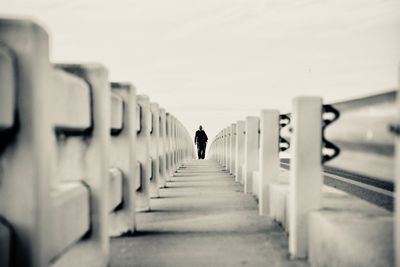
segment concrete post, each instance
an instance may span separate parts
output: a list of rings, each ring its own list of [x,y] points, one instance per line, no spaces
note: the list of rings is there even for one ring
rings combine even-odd
[[[270,204],[269,193],[269,186],[276,181],[279,175],[280,166],[279,153],[279,110],[262,110],[260,118],[260,157],[259,155],[260,163],[260,176],[259,209],[259,215],[269,215],[269,208]]]
[[[248,116],[246,119],[246,124],[245,129],[246,133],[245,140],[245,166],[244,189],[244,193],[252,193],[253,183],[253,171],[256,171],[258,168],[258,158],[259,154],[258,152],[259,118],[252,116]]]
[[[236,123],[236,141],[235,162],[236,163],[235,170],[235,181],[243,183],[244,180],[242,176],[242,168],[244,164],[245,141],[245,121],[241,120]]]
[[[137,102],[140,107],[140,130],[137,134],[137,153],[136,151],[137,160],[140,165],[140,182],[137,189],[136,210],[139,211],[146,211],[150,210],[150,191],[151,163],[149,151],[150,149],[150,101],[148,96],[142,95],[137,95]]]
[[[235,175],[235,165],[236,147],[236,124],[231,124],[230,129],[231,134],[230,139],[230,173],[233,175]]]
[[[171,176],[173,176],[176,170],[175,168],[176,154],[175,156],[176,146],[176,140],[175,133],[176,135],[175,129],[176,131],[176,125],[174,116],[171,115]]]
[[[121,96],[124,102],[121,130],[117,135],[111,136],[110,146],[110,167],[119,169],[123,173],[122,190],[122,198],[123,204],[122,208],[115,212],[110,213],[110,234],[113,236],[117,236],[127,232],[135,232],[135,219],[136,209],[135,205],[136,185],[136,180],[141,178],[136,176],[136,136],[136,90],[131,84],[125,83],[111,83],[112,92],[113,92]]]
[[[227,171],[230,172],[230,146],[231,146],[230,142],[231,134],[230,127],[226,127],[226,138],[225,155],[226,155],[225,162],[225,166]]]
[[[217,136],[216,143],[216,153],[215,151],[216,155],[217,161],[221,166],[221,133],[219,132]]]
[[[166,113],[165,109],[161,108],[160,111],[160,133],[159,131],[160,136],[159,147],[160,167],[160,180],[159,185],[162,189],[166,186],[167,172],[167,145],[168,139],[166,135]]]
[[[150,187],[150,197],[155,198],[159,198],[159,105],[156,103],[150,103],[151,120],[150,143],[150,152],[151,166]]]
[[[177,145],[176,140],[177,142],[176,133],[176,120],[174,116],[171,117],[171,121],[172,131],[171,129],[172,137],[172,175],[175,173],[176,169],[177,158],[176,153]]]
[[[225,130],[224,128],[221,132],[221,165],[224,169],[225,168],[224,163],[225,165]]]
[[[171,115],[168,113],[166,113],[166,156],[166,164],[167,172],[166,177],[167,181],[171,181],[172,173],[171,153],[171,141],[172,143],[171,136]]]
[[[60,181],[67,182],[83,180],[87,184],[90,189],[90,238],[84,239],[73,247],[76,249],[69,249],[69,257],[64,256],[58,259],[58,266],[62,266],[66,264],[79,265],[77,262],[90,261],[86,259],[82,260],[82,257],[76,257],[77,254],[84,255],[91,255],[91,262],[101,262],[104,266],[108,263],[109,247],[109,192],[110,176],[109,172],[110,136],[110,93],[111,91],[108,79],[108,71],[103,66],[96,64],[74,65],[57,65],[58,68],[77,76],[81,78],[90,84],[92,99],[91,111],[93,123],[93,127],[88,136],[86,133],[86,139],[70,137],[58,138],[57,146],[56,169],[52,177],[58,177]],[[55,221],[60,217],[54,216]],[[75,154],[71,155],[71,151],[75,151]],[[53,230],[57,234],[60,230]],[[53,244],[52,249],[57,248]]]
[[[18,109],[19,128],[17,133],[14,127],[16,120],[14,116],[13,103],[2,105],[1,110],[8,109],[9,117],[2,113],[1,117],[4,124],[0,125],[0,138],[2,166],[0,182],[0,214],[6,217],[19,238],[15,242],[15,267],[25,266],[34,267],[45,266],[49,265],[48,241],[50,237],[48,232],[50,200],[50,175],[49,161],[51,157],[48,153],[53,135],[53,131],[51,123],[51,111],[48,98],[51,92],[51,83],[47,82],[51,74],[51,68],[49,60],[48,35],[39,25],[28,21],[0,19],[0,41],[5,50],[9,51],[9,63],[12,68],[9,72],[9,93],[13,94],[18,90],[15,100],[15,105]],[[13,147],[7,146],[7,131],[13,139]],[[18,86],[14,88],[13,81],[17,79],[14,75],[15,70],[18,75]],[[5,80],[0,80],[3,87]],[[1,104],[6,100],[2,98]],[[3,55],[5,61],[7,56]],[[5,73],[7,69],[2,69]],[[18,133],[18,138],[14,137]]]
[[[321,112],[322,106],[322,99],[319,97],[296,97],[293,102],[292,122],[293,124],[293,134],[291,148],[290,188],[289,233],[289,251],[292,257],[297,258],[306,258],[308,251],[308,216],[310,212],[321,208],[322,188],[321,147],[321,138],[322,116]]]

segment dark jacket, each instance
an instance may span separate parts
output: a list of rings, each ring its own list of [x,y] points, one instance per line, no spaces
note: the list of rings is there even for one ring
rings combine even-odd
[[[208,140],[208,138],[205,132],[206,131],[201,130],[197,130],[195,136],[195,143],[201,144],[205,144]]]

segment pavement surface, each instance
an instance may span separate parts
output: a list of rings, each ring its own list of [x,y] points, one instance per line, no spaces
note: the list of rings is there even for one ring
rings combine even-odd
[[[151,212],[138,213],[137,220],[137,232],[132,236],[113,238],[111,242],[111,261],[110,266],[147,266],[151,267],[164,266],[178,267],[183,266],[266,266],[270,267],[281,266],[292,266],[300,267],[309,265],[304,261],[289,260],[287,237],[283,230],[268,217],[259,217],[257,203],[252,196],[243,194],[242,185],[235,183],[233,177],[212,161],[203,160],[201,161],[192,161],[183,165],[175,174],[171,181],[167,183],[167,188],[161,189],[160,198],[151,200]]]

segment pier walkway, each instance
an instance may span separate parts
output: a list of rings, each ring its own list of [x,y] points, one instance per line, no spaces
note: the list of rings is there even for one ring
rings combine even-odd
[[[243,194],[243,188],[241,184],[235,183],[234,178],[213,161],[191,161],[183,165],[160,192],[160,198],[152,199],[152,211],[137,214],[137,232],[134,237],[125,237],[113,238],[111,242],[111,266],[169,266],[173,267],[186,266],[308,266],[304,261],[290,261],[287,252],[287,237],[283,230],[269,218],[259,216],[256,202],[253,196]]]

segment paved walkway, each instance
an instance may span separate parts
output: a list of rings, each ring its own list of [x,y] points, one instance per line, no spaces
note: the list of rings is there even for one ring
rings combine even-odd
[[[288,260],[287,245],[287,237],[283,230],[268,218],[259,216],[256,202],[252,196],[243,194],[242,186],[234,181],[233,177],[225,172],[215,162],[207,161],[191,161],[180,168],[166,188],[161,190],[161,198],[151,200],[152,212],[138,213],[137,224],[138,233],[131,237],[113,238],[111,244],[111,267],[122,266],[147,266],[151,267],[166,266],[176,267],[183,266],[261,266],[265,267],[286,266],[308,266],[305,262],[293,261]]]

